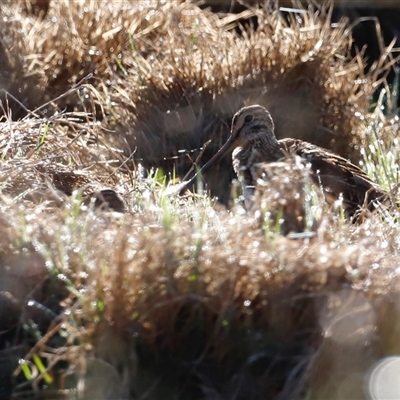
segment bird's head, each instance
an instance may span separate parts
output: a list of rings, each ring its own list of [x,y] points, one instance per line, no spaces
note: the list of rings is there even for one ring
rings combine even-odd
[[[274,132],[274,124],[270,113],[263,107],[259,105],[252,105],[241,109],[235,114],[232,120],[231,133],[229,137],[223,146],[219,150],[191,179],[180,184],[176,191],[181,191],[189,185],[194,182],[198,175],[206,172],[212,166],[236,148],[255,144],[258,142],[274,148],[278,145]]]
[[[232,120],[231,133],[232,147],[243,147],[250,143],[251,144],[259,140],[275,143],[276,140],[274,132],[274,124],[270,113],[263,107],[259,105],[252,105],[241,109],[235,114]]]

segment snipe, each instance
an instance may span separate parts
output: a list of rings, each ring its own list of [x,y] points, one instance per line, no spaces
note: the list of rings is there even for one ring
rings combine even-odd
[[[337,199],[341,196],[343,200],[343,205],[347,216],[351,217],[364,205],[368,205],[372,210],[374,200],[380,200],[387,197],[387,193],[369,178],[367,174],[354,164],[342,157],[317,146],[301,140],[289,138],[277,140],[274,133],[274,124],[270,113],[263,107],[259,105],[252,105],[241,109],[234,115],[231,128],[231,134],[227,141],[213,157],[189,180],[181,183],[176,190],[180,192],[195,181],[198,175],[204,173],[219,160],[232,151],[233,167],[242,185],[245,200],[250,201],[253,195],[257,180],[255,167],[260,163],[267,163],[282,160],[288,157],[299,156],[309,164],[313,180],[321,186],[327,198]]]

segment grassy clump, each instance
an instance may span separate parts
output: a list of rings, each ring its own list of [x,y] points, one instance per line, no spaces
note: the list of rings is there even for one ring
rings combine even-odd
[[[268,107],[275,119],[278,137],[298,137],[329,148],[357,162],[360,158],[358,146],[364,143],[363,118],[381,76],[385,76],[395,59],[389,49],[383,49],[381,59],[365,74],[362,54],[351,57],[351,30],[345,20],[331,26],[329,8],[323,7],[283,14],[276,9],[253,7],[238,16],[227,15],[222,18],[189,2],[152,2],[128,3],[123,7],[107,2],[78,1],[72,7],[67,0],[51,3],[45,18],[26,18],[18,4],[3,5],[2,11],[5,16],[3,36],[5,59],[6,89],[21,101],[31,110],[63,94],[73,85],[83,81],[92,85],[93,90],[83,91],[75,90],[47,104],[40,112],[60,109],[89,111],[104,121],[106,127],[126,135],[135,159],[148,167],[160,167],[170,172],[175,167],[180,178],[187,172],[202,147],[210,138],[214,141],[204,152],[202,159],[206,161],[227,136],[231,115],[244,104],[259,103]],[[227,203],[232,170],[226,161],[205,177],[212,194],[218,196],[222,203]],[[256,18],[257,28],[236,29],[240,17],[244,19]],[[14,117],[26,111],[16,104],[12,104]]]
[[[332,28],[329,22],[329,11],[324,8],[312,12],[283,15],[276,10],[255,8],[251,10],[257,20],[257,29],[249,28],[240,33],[224,26],[221,20],[195,10],[190,13],[186,4],[176,10],[185,34],[174,34],[173,21],[169,22],[171,28],[168,35],[157,43],[159,49],[169,49],[159,57],[151,55],[150,60],[139,52],[134,52],[144,67],[125,77],[129,84],[122,88],[116,87],[116,95],[111,94],[120,115],[125,115],[131,135],[127,140],[147,165],[157,164],[170,169],[172,164],[178,164],[178,175],[189,170],[191,160],[171,158],[181,149],[198,149],[210,138],[215,139],[202,156],[206,161],[227,136],[232,113],[245,104],[259,103],[269,108],[275,121],[278,138],[290,136],[300,138],[331,149],[358,162],[359,150],[354,148],[365,140],[359,127],[363,125],[362,119],[376,86],[379,74],[384,73],[392,60],[391,52],[385,54],[366,75],[361,53],[354,58],[350,56],[351,39],[346,21],[342,21]],[[232,176],[227,174],[229,164],[222,162],[221,168],[215,168],[207,182],[212,193],[225,203],[228,183]],[[137,90],[137,82],[141,80],[147,83]],[[198,26],[208,27],[199,31]]]
[[[382,359],[398,353],[399,312],[397,302],[400,285],[398,276],[399,228],[395,192],[392,204],[353,225],[342,217],[339,204],[326,205],[319,188],[310,183],[307,166],[294,160],[260,167],[255,213],[245,213],[239,199],[233,199],[229,211],[202,193],[168,197],[164,194],[172,164],[177,164],[177,176],[182,173],[178,149],[199,148],[210,138],[218,137],[203,153],[206,159],[225,138],[232,113],[246,101],[268,105],[277,121],[278,136],[289,133],[315,142],[322,141],[346,156],[362,151],[363,168],[384,187],[392,190],[397,183],[397,119],[384,116],[378,107],[371,113],[369,101],[380,73],[390,66],[391,54],[382,55],[382,61],[365,76],[360,56],[349,59],[350,34],[344,21],[332,29],[325,8],[285,18],[275,10],[254,8],[243,15],[257,15],[259,26],[239,33],[231,27],[236,16],[219,17],[188,2],[136,2],[121,4],[83,1],[51,1],[47,14],[39,12],[40,18],[27,17],[25,4],[3,4],[2,51],[9,103],[3,102],[4,116],[0,123],[1,184],[0,223],[0,369],[2,397],[21,397],[141,398],[152,399],[369,398],[364,383],[370,379],[369,369]],[[230,170],[222,164],[208,179],[209,186],[229,197],[223,181],[229,181]],[[120,207],[101,208],[111,197]],[[164,167],[143,172],[147,166]],[[90,73],[84,84],[76,85]]]
[[[271,397],[283,390],[291,399],[299,390],[306,390],[312,398],[320,398],[325,393],[339,399],[343,390],[362,396],[359,379],[342,381],[344,377],[365,373],[381,357],[394,354],[396,345],[393,341],[397,317],[392,295],[399,288],[396,270],[399,226],[389,224],[377,215],[369,217],[361,226],[351,226],[325,211],[311,235],[293,237],[281,236],[280,231],[264,230],[238,208],[230,212],[214,208],[205,198],[184,202],[181,213],[174,215],[178,199],[164,200],[161,191],[154,190],[155,198],[144,203],[140,213],[128,213],[123,216],[93,212],[81,207],[79,199],[70,198],[62,208],[37,206],[23,210],[15,205],[2,205],[3,279],[23,308],[25,298],[33,299],[54,313],[49,327],[34,314],[22,317],[36,321],[39,343],[27,357],[30,362],[34,354],[43,354],[62,371],[65,361],[75,368],[55,376],[50,388],[70,388],[85,382],[84,398],[90,398],[111,387],[120,398],[145,395],[149,397],[211,398],[218,393],[231,399],[235,392],[248,398]],[[270,199],[288,196],[284,190],[270,195]],[[15,292],[11,283],[18,279],[20,290]],[[62,297],[61,308],[54,298],[56,294]],[[68,352],[57,350],[61,344],[67,345]],[[44,375],[39,373],[35,381],[43,383]],[[330,379],[322,378],[320,370],[325,370]],[[19,371],[18,380],[24,388],[23,376]],[[281,215],[287,224],[291,216]],[[112,375],[111,382],[101,377]]]

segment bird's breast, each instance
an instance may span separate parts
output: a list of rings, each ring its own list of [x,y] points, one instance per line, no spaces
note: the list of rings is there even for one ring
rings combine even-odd
[[[256,165],[256,164],[263,163],[273,162],[278,160],[284,156],[284,154],[279,148],[274,151],[266,151],[269,150],[262,147],[237,147],[233,152],[232,157],[233,167],[237,175],[240,176],[241,172],[246,169],[250,169]]]
[[[242,167],[245,163],[244,162],[245,159],[243,153],[243,148],[241,147],[239,147],[235,149],[232,154],[232,160],[233,168],[237,176],[240,177],[241,173]]]

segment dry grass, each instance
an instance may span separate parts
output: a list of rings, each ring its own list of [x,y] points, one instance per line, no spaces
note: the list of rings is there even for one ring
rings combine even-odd
[[[206,149],[202,158],[206,161],[226,137],[232,113],[244,104],[257,102],[269,108],[276,122],[278,137],[298,137],[328,148],[357,162],[359,158],[359,145],[364,143],[363,118],[380,77],[385,75],[394,61],[390,49],[382,49],[382,58],[365,75],[361,53],[352,59],[350,55],[351,31],[344,20],[332,28],[329,23],[329,10],[323,7],[306,13],[281,14],[275,10],[255,8],[242,12],[242,19],[257,18],[258,29],[234,30],[239,17],[228,16],[222,19],[187,2],[138,2],[121,4],[83,0],[74,3],[72,8],[67,0],[51,4],[45,19],[26,18],[18,6],[3,6],[2,13],[8,17],[3,21],[4,73],[4,87],[21,101],[31,110],[60,95],[82,80],[93,85],[93,90],[85,93],[74,91],[49,104],[39,111],[52,113],[54,109],[88,111],[107,122],[109,128],[129,134],[127,138],[136,160],[148,167],[157,166],[170,172],[175,165],[177,174],[182,177],[194,161],[184,153],[176,160],[177,151],[188,151],[192,158],[210,138],[214,143]],[[232,172],[226,162],[206,178],[211,192],[226,204]],[[15,118],[25,112],[10,100]]]
[[[138,62],[137,71],[127,76],[127,82],[110,94],[115,103],[118,115],[124,115],[131,135],[128,139],[137,156],[148,166],[160,165],[170,171],[172,164],[177,165],[178,175],[189,169],[191,161],[183,158],[178,164],[172,156],[182,149],[198,149],[212,137],[214,145],[205,150],[204,157],[206,161],[227,136],[232,113],[245,104],[259,103],[269,108],[275,121],[278,138],[297,137],[331,149],[357,162],[360,158],[358,145],[366,140],[360,128],[372,94],[377,87],[378,75],[387,71],[393,56],[385,51],[378,63],[365,76],[362,55],[350,58],[351,35],[345,20],[332,29],[329,23],[329,11],[322,9],[314,13],[294,14],[284,17],[276,11],[253,9],[258,22],[257,30],[249,29],[239,34],[214,16],[194,11],[190,14],[188,4],[182,4],[164,25],[183,20],[179,35],[175,35],[173,29],[156,44],[162,57],[148,56],[135,49],[135,55]],[[232,175],[227,175],[228,165],[223,164],[208,181],[209,190],[224,203],[228,202],[225,196]],[[138,81],[147,83],[138,87]]]
[[[240,207],[230,213],[213,207],[204,199],[184,202],[181,213],[175,215],[177,204],[166,203],[160,208],[163,197],[145,202],[140,213],[128,213],[123,216],[90,212],[81,208],[79,199],[73,198],[61,209],[39,206],[22,209],[14,205],[3,205],[1,214],[2,238],[2,282],[24,309],[24,299],[34,300],[55,313],[48,330],[55,326],[63,333],[61,337],[53,331],[29,354],[41,354],[62,369],[61,360],[68,360],[75,368],[67,381],[71,385],[86,379],[85,398],[94,398],[101,390],[104,399],[146,396],[150,398],[172,397],[179,393],[180,398],[231,398],[236,394],[248,398],[273,397],[283,389],[289,399],[299,390],[306,390],[312,398],[330,397],[341,398],[343,389],[360,397],[363,389],[360,380],[347,377],[365,372],[381,357],[395,354],[397,346],[394,341],[398,317],[394,302],[399,283],[395,268],[397,264],[399,227],[374,215],[359,226],[350,226],[339,218],[323,212],[311,235],[282,237],[279,231],[260,229],[258,222],[241,213]],[[288,195],[283,191],[263,195],[267,204]],[[39,316],[25,311],[18,321],[40,321]],[[65,381],[57,377],[51,387],[65,387]],[[71,347],[68,352],[57,350],[62,342]],[[55,295],[65,297],[60,306],[53,300]],[[166,372],[170,368],[177,372],[172,377]],[[111,385],[114,394],[104,395]],[[45,331],[50,321],[39,325]],[[111,382],[102,377],[112,373]],[[59,290],[65,285],[68,293]],[[290,222],[284,213],[281,217]]]
[[[363,161],[363,168],[384,187],[393,190],[393,205],[398,181],[398,118],[384,117],[379,104],[371,113],[369,102],[381,72],[387,70],[394,55],[387,53],[365,76],[360,57],[349,59],[351,33],[344,22],[332,29],[325,8],[285,19],[275,11],[254,9],[241,16],[258,15],[259,29],[235,32],[233,15],[221,18],[188,2],[130,2],[121,3],[51,1],[47,13],[40,11],[42,1],[3,4],[0,77],[7,94],[2,95],[4,116],[0,122],[1,188],[0,227],[0,397],[26,398],[30,397],[104,399],[318,399],[369,398],[366,382],[373,382],[369,371],[378,361],[399,353],[399,218],[396,206],[380,209],[356,225],[344,220],[339,203],[327,206],[319,188],[311,185],[307,166],[294,160],[261,167],[255,211],[246,214],[238,197],[229,198],[230,165],[227,159],[208,180],[209,188],[232,206],[228,210],[203,194],[168,197],[162,195],[174,162],[179,176],[185,173],[209,138],[215,139],[202,153],[206,160],[226,137],[232,112],[248,101],[268,105],[277,123],[277,134],[301,137]],[[189,155],[179,156],[178,149],[196,149]],[[143,173],[143,165],[165,168]],[[35,2],[39,12],[29,8]]]

